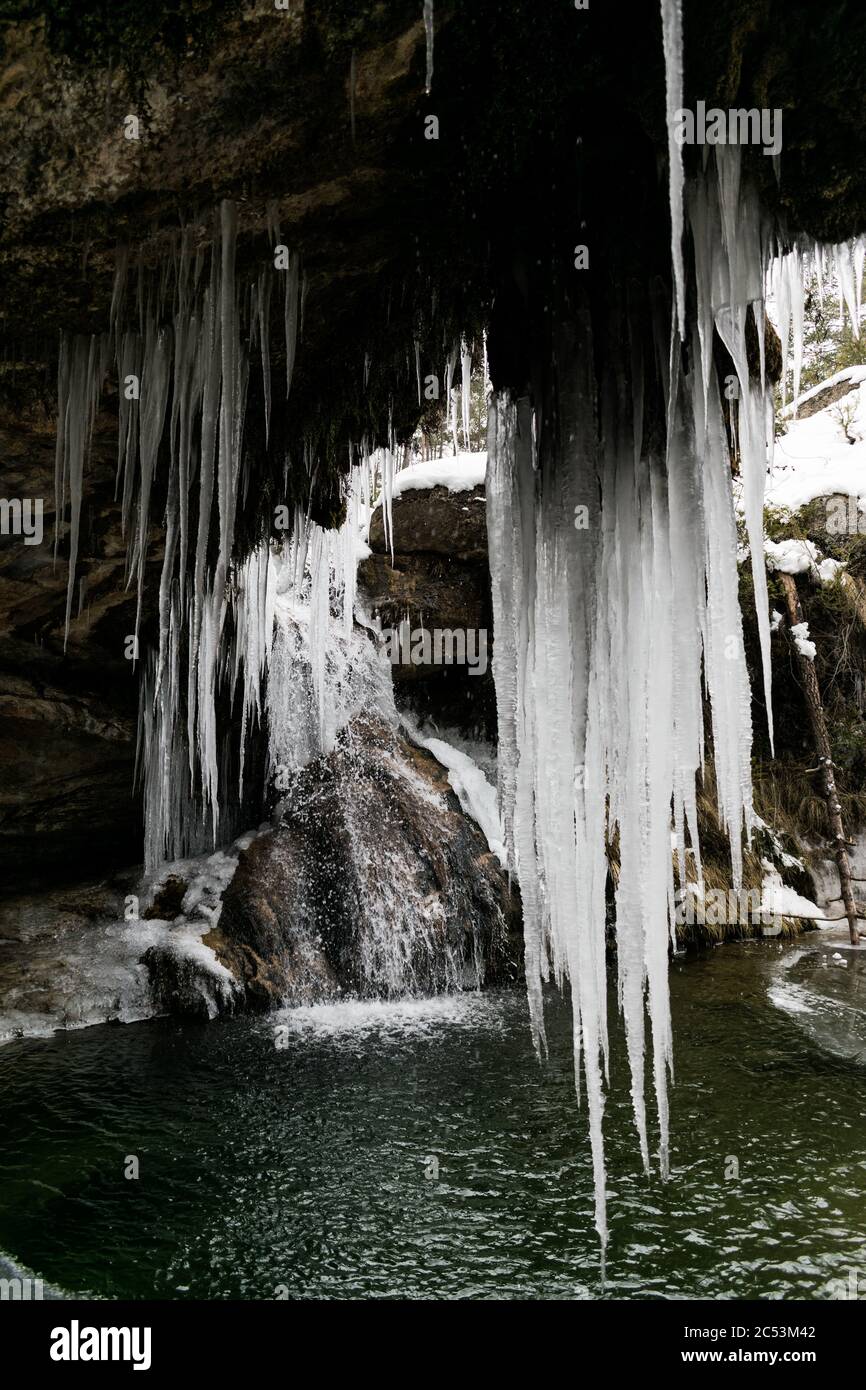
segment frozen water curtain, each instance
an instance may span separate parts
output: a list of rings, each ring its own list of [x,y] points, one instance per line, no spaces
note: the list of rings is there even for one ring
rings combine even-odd
[[[58,522],[68,513],[70,526],[67,631],[72,613],[84,473],[100,392],[112,364],[119,384],[117,492],[127,544],[127,579],[138,594],[132,657],[138,662],[146,568],[153,559],[151,529],[163,520],[153,505],[153,482],[160,471],[166,480],[165,526],[158,592],[158,638],[155,652],[142,647],[139,764],[145,795],[145,859],[151,868],[164,859],[211,848],[219,841],[221,808],[238,799],[229,777],[243,779],[243,746],[261,707],[260,687],[269,654],[273,608],[268,599],[268,521],[262,520],[263,538],[238,560],[236,522],[250,483],[244,467],[243,434],[252,352],[261,357],[265,438],[271,421],[269,327],[271,303],[280,293],[285,338],[286,394],[291,386],[301,304],[298,257],[281,243],[279,228],[269,214],[269,240],[284,262],[281,288],[271,265],[243,283],[236,275],[237,209],[225,200],[215,218],[210,252],[195,245],[193,228],[185,230],[155,267],[130,267],[128,248],[119,247],[108,334],[67,338],[61,344],[58,387],[59,409],[55,482]],[[231,745],[218,728],[221,705],[241,682],[240,736]]]
[[[520,883],[524,912],[527,981],[535,1046],[545,1052],[542,984],[549,978],[571,987],[576,1084],[588,1110],[595,1181],[595,1221],[602,1243],[607,1237],[602,1126],[608,1059],[606,934],[609,914],[615,918],[617,994],[625,1025],[635,1123],[644,1166],[649,1172],[652,1149],[644,1079],[648,1049],[654,1079],[658,1167],[663,1178],[669,1170],[668,1083],[673,1067],[668,987],[669,950],[674,939],[675,879],[702,882],[695,786],[705,764],[704,695],[709,701],[720,820],[729,834],[734,887],[741,886],[743,838],[752,830],[751,699],[738,596],[737,541],[726,407],[737,444],[769,710],[769,630],[763,550],[763,491],[774,426],[770,390],[764,374],[764,282],[773,242],[754,193],[741,177],[741,150],[718,146],[699,172],[687,181],[671,144],[672,296],[623,293],[601,331],[616,337],[618,369],[597,379],[592,365],[598,325],[580,301],[554,348],[556,419],[540,419],[534,402],[505,391],[494,398],[490,420],[487,492],[495,625],[494,671],[500,724],[500,796],[510,864]],[[664,6],[669,116],[682,100],[675,6]],[[732,361],[731,377],[720,383],[714,361],[714,335]],[[613,914],[608,913],[609,847],[617,848]]]

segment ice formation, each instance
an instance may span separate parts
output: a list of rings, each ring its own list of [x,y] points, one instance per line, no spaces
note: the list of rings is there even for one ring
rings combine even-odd
[[[492,658],[499,718],[499,795],[509,865],[519,878],[523,900],[528,994],[536,1047],[545,1051],[542,985],[549,978],[571,984],[577,1086],[585,1086],[596,1183],[596,1226],[606,1240],[602,1115],[608,1061],[605,950],[606,851],[618,844],[619,868],[615,889],[618,998],[625,1022],[635,1120],[644,1166],[650,1166],[644,1078],[648,1012],[662,1177],[669,1168],[667,1080],[672,1067],[667,971],[674,926],[675,875],[684,885],[688,867],[703,892],[695,790],[705,762],[702,692],[709,697],[719,813],[730,839],[734,888],[741,889],[743,839],[755,826],[751,785],[751,703],[738,598],[737,539],[726,411],[737,458],[756,600],[771,742],[770,629],[763,536],[764,487],[773,452],[773,410],[764,368],[765,293],[773,292],[785,356],[792,355],[795,399],[803,355],[803,268],[833,259],[842,301],[856,326],[864,256],[862,240],[835,249],[783,244],[742,176],[740,148],[722,146],[686,184],[679,147],[671,143],[670,192],[674,300],[671,324],[654,324],[666,399],[666,447],[659,448],[644,423],[652,371],[632,351],[618,381],[597,386],[581,363],[593,359],[589,315],[579,319],[567,417],[559,429],[566,446],[542,446],[530,401],[502,394],[492,404],[488,440],[487,500],[496,641]],[[681,8],[678,0],[662,0],[669,124],[682,99]],[[714,336],[725,346],[732,366],[723,400],[713,358]],[[693,257],[688,287],[682,253],[682,219],[688,220]]]
[[[787,368],[790,357],[793,383],[792,403],[784,413],[796,416],[798,405],[809,399],[811,393],[805,393],[801,399],[799,390],[803,356],[804,291],[810,277],[814,275],[819,294],[823,296],[828,271],[838,288],[840,323],[847,309],[855,338],[859,336],[862,310],[860,295],[866,258],[866,236],[860,236],[848,242],[830,246],[816,245],[803,236],[788,250],[778,247],[772,259],[768,276],[768,288],[773,302],[785,365],[781,385],[784,406],[787,399]]]
[[[423,17],[425,30],[426,58],[425,93],[430,94],[432,87],[434,47],[434,5],[433,0],[424,0],[423,7]]]
[[[472,360],[470,349],[464,338],[461,345],[461,393],[462,421],[465,451],[470,451],[471,372]]]
[[[297,573],[289,556],[271,556],[276,575],[275,626],[267,682],[269,782],[281,798],[277,810],[288,819],[309,816],[309,802],[298,795],[302,770],[320,757],[334,754],[325,785],[330,817],[336,814],[343,829],[338,868],[342,880],[357,888],[356,910],[344,949],[354,962],[361,995],[393,998],[433,991],[481,987],[490,960],[463,874],[446,874],[441,892],[432,892],[426,871],[418,875],[418,858],[408,850],[415,817],[430,818],[429,834],[436,843],[443,818],[449,814],[447,801],[401,752],[390,667],[373,628],[352,619],[357,513],[350,500],[364,491],[362,469],[352,477],[347,522],[339,533],[313,529],[305,572]],[[495,792],[478,767],[458,750],[422,736],[409,724],[411,740],[430,749],[449,770],[449,779],[461,802],[488,832],[496,820]],[[409,799],[415,810],[406,823],[408,836],[388,834],[380,813],[370,814],[371,768]],[[298,924],[301,934],[318,928],[328,921],[329,903],[316,900]],[[303,854],[293,867],[300,876],[304,874]]]
[[[403,714],[402,721],[413,742],[429,750],[448,771],[448,780],[460,802],[462,810],[478,824],[484,834],[491,852],[497,855],[503,868],[507,867],[507,856],[502,837],[502,829],[495,786],[488,779],[483,769],[468,752],[449,741],[426,734],[410,716]]]
[[[334,749],[337,734],[361,711],[376,711],[379,717],[396,724],[389,666],[373,637],[355,623],[355,575],[357,560],[357,539],[361,525],[362,469],[358,466],[350,476],[347,520],[338,531],[325,531],[315,525],[297,533],[281,553],[267,554],[273,587],[273,634],[268,661],[266,700],[268,726],[267,777],[279,790],[291,774]],[[306,563],[298,563],[297,551],[306,550]]]
[[[740,392],[735,420],[769,690],[769,619],[763,558],[763,488],[771,441],[768,394],[750,373],[745,340],[750,311],[762,328],[765,241],[756,200],[741,184],[738,149],[716,149],[716,158],[685,190],[694,254],[695,323],[688,325],[689,371],[677,346],[678,314],[656,331],[672,345],[663,355],[668,442],[663,449],[643,427],[647,366],[638,362],[598,392],[585,367],[577,369],[564,450],[539,450],[529,401],[500,396],[493,404],[488,443],[488,510],[496,640],[493,662],[500,719],[500,795],[510,864],[519,877],[524,905],[528,986],[536,1047],[545,1049],[541,985],[549,976],[572,985],[575,1059],[586,1090],[596,1182],[596,1225],[606,1239],[602,1121],[607,1057],[605,907],[608,844],[619,842],[616,918],[618,997],[625,1020],[636,1126],[645,1166],[650,1156],[644,1088],[647,1000],[662,1173],[669,1171],[667,1077],[672,1061],[667,977],[675,885],[671,848],[672,829],[679,881],[685,883],[687,846],[693,851],[698,888],[702,882],[696,811],[696,780],[705,762],[701,682],[709,695],[720,816],[730,836],[735,890],[742,881],[742,836],[753,828],[750,695],[738,598],[737,551],[730,462],[720,391],[711,358],[714,331],[729,351]],[[580,324],[585,361],[592,360],[589,319]]]
[[[109,334],[61,342],[56,477],[58,536],[69,504],[68,632],[74,593],[83,474],[99,396],[113,356],[119,387],[118,492],[128,544],[128,575],[137,590],[136,644],[138,640],[150,527],[163,519],[150,513],[158,457],[167,453],[164,555],[159,590],[159,650],[145,659],[139,750],[146,805],[146,860],[149,865],[214,846],[218,835],[221,801],[227,802],[232,769],[217,727],[218,710],[240,690],[241,782],[245,736],[261,717],[261,683],[267,666],[273,617],[267,556],[259,549],[238,565],[233,559],[237,507],[248,482],[243,472],[242,432],[253,349],[261,359],[266,436],[271,413],[270,314],[274,270],[266,265],[251,285],[238,284],[235,272],[237,216],[233,202],[222,203],[209,264],[187,228],[163,269],[150,272],[140,265],[133,285],[127,252],[118,252]],[[286,393],[290,392],[304,297],[297,254],[283,245],[275,208],[266,221],[275,265],[282,268]]]
[[[58,416],[55,464],[56,525],[54,551],[56,560],[59,544],[59,521],[65,516],[67,497],[69,501],[69,568],[66,609],[66,630],[67,638],[72,613],[85,463],[89,452],[96,409],[108,366],[109,343],[106,335],[92,336],[77,335],[61,342],[58,370]]]
[[[764,375],[765,284],[770,277],[797,397],[802,350],[802,274],[811,256],[822,280],[826,251],[782,242],[763,220],[755,194],[742,180],[739,148],[719,146],[688,184],[675,140],[669,150],[674,309],[670,323],[656,313],[654,363],[641,360],[636,334],[616,376],[595,384],[589,310],[577,309],[568,380],[563,382],[561,446],[540,427],[529,401],[499,394],[490,408],[487,496],[496,639],[493,658],[499,717],[499,795],[505,855],[520,882],[525,923],[527,981],[535,1046],[545,1048],[542,985],[549,976],[572,985],[576,1077],[589,1109],[598,1232],[606,1239],[602,1122],[607,1069],[606,908],[609,846],[619,845],[616,915],[618,997],[625,1019],[636,1127],[644,1165],[651,1159],[643,1076],[648,1012],[662,1174],[668,1171],[667,1081],[672,1059],[667,974],[675,889],[671,834],[680,884],[688,867],[702,887],[695,790],[705,759],[702,696],[709,695],[720,815],[730,837],[735,890],[740,884],[743,835],[754,825],[750,776],[751,706],[737,593],[737,543],[725,411],[736,446],[753,570],[768,714],[770,703],[769,622],[763,540],[763,494],[772,447],[772,412]],[[167,492],[157,651],[145,657],[139,751],[145,789],[147,865],[207,850],[238,831],[226,808],[241,814],[249,766],[243,751],[267,720],[269,770],[275,779],[328,749],[360,700],[372,698],[353,627],[355,554],[363,511],[380,491],[387,545],[393,546],[392,504],[397,474],[393,428],[384,449],[365,439],[350,447],[347,521],[338,533],[320,531],[300,505],[279,555],[267,541],[236,555],[236,520],[248,485],[242,445],[250,372],[262,373],[265,435],[272,425],[271,323],[281,317],[289,395],[302,327],[304,291],[298,254],[284,245],[275,207],[268,213],[269,246],[282,278],[280,306],[270,264],[244,284],[235,274],[236,209],[224,202],[209,258],[187,232],[162,269],[133,271],[120,251],[108,334],[61,343],[56,478],[58,536],[69,513],[68,630],[73,608],[83,480],[99,395],[113,359],[119,386],[118,489],[140,619],[152,507],[158,463]],[[682,99],[681,0],[662,0],[668,123]],[[456,369],[459,352],[464,445],[470,440],[471,353],[464,338],[447,357],[445,390],[454,450],[458,452]],[[856,326],[866,240],[833,251],[841,301]],[[645,429],[644,410],[653,373],[663,381],[666,430]],[[730,355],[737,391],[722,401],[713,358],[714,336]],[[424,4],[428,88],[432,73],[432,3]],[[239,763],[220,729],[233,716],[240,731]],[[687,220],[693,254],[687,281],[682,234]],[[757,335],[760,372],[750,364],[751,335]],[[311,449],[306,458],[311,486],[317,465]]]
[[[684,316],[684,270],[682,244],[684,176],[682,150],[675,137],[675,114],[682,106],[683,89],[682,30],[682,0],[661,0],[661,9],[666,79],[666,111],[668,138],[669,184],[672,260],[677,320],[680,336],[685,337]]]

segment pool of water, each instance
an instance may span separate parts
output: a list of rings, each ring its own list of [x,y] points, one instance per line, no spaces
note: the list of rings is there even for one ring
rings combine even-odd
[[[0,1250],[62,1290],[112,1297],[204,1298],[827,1298],[858,1268],[866,1283],[866,953],[834,951],[823,941],[795,948],[756,942],[674,962],[671,974],[676,1070],[672,1099],[672,1181],[641,1173],[619,1029],[606,1117],[610,1243],[603,1275],[592,1220],[591,1172],[584,1117],[575,1108],[567,1005],[553,995],[549,1004],[550,1062],[540,1067],[532,1052],[525,1001],[519,991],[389,1005],[353,1004],[199,1025],[166,1021],[99,1027],[0,1047]]]

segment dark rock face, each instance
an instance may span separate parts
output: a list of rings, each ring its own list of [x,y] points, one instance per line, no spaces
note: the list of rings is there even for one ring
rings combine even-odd
[[[3,7],[0,153],[5,337],[18,346],[16,393],[32,394],[54,375],[57,332],[106,329],[116,245],[129,242],[153,265],[165,253],[180,220],[193,223],[202,246],[213,237],[211,210],[223,197],[242,203],[242,258],[265,228],[267,203],[275,200],[282,228],[304,256],[310,290],[304,347],[298,365],[308,431],[330,422],[335,473],[345,460],[344,437],[359,438],[389,393],[399,430],[408,424],[414,372],[408,371],[396,393],[394,364],[411,343],[420,305],[434,292],[450,309],[424,343],[424,364],[439,372],[443,327],[475,333],[490,319],[495,384],[524,389],[533,333],[547,338],[550,274],[572,264],[575,228],[591,216],[599,298],[641,261],[669,277],[667,197],[657,166],[666,156],[664,67],[657,5],[538,6],[531,0],[436,5],[433,100],[424,94],[425,32],[419,0],[351,4],[290,0],[285,9],[235,0],[157,0],[144,12],[129,0],[88,15],[87,8],[52,0]],[[785,109],[783,172],[778,185],[769,159],[746,150],[747,171],[794,232],[804,229],[830,241],[866,227],[862,69],[866,16],[845,0],[829,0],[820,13],[806,0],[690,0],[685,5],[685,102]],[[354,388],[367,346],[371,351],[370,401]],[[424,120],[431,110],[442,123],[438,140],[424,139]],[[129,113],[141,119],[140,139],[123,136]],[[538,314],[527,313],[537,287]]]
[[[458,492],[437,488],[406,491],[393,500],[393,559],[385,541],[381,509],[376,511],[370,525],[369,542],[374,554],[359,565],[359,585],[373,614],[380,619],[384,630],[396,631],[407,618],[412,633],[422,629],[485,635],[467,640],[467,651],[475,656],[476,674],[470,674],[469,664],[403,660],[393,668],[396,703],[424,719],[492,740],[496,732],[495,692],[491,666],[493,635],[492,605],[488,567],[484,487]],[[411,656],[411,646],[400,652],[401,657]]]
[[[333,1000],[344,994],[395,997],[513,981],[520,970],[519,902],[478,827],[461,813],[440,764],[384,725],[360,717],[340,735],[334,754],[294,775],[285,795],[279,827],[255,840],[243,854],[224,899],[219,926],[204,939],[243,985],[250,1008]]]
[[[76,693],[65,683],[59,688],[52,683],[63,678],[62,663],[29,648],[15,675],[0,667],[0,762],[4,768],[0,800],[0,878],[5,886],[38,886],[48,880],[70,880],[141,858],[140,822],[133,794],[135,723],[94,693],[92,681]],[[1,643],[0,660],[10,656],[10,644]]]
[[[440,554],[460,563],[487,562],[487,548],[485,509],[485,490],[482,484],[470,490],[451,491],[445,486],[404,491],[393,502],[394,549],[401,554]],[[371,521],[369,539],[370,548],[381,555],[387,553],[382,510],[377,508]]]
[[[0,431],[2,458],[1,496],[42,501],[42,543],[26,545],[22,535],[8,534],[0,538],[0,891],[70,881],[103,873],[141,859],[141,815],[133,788],[138,690],[137,671],[126,657],[127,637],[135,631],[135,592],[126,588],[125,546],[120,538],[119,505],[114,502],[115,452],[97,446],[90,461],[93,483],[82,508],[79,576],[74,594],[68,642],[64,643],[67,567],[64,560],[54,561],[54,443],[44,418],[35,417],[27,429]],[[157,539],[148,571],[148,601],[154,596],[159,547]],[[150,601],[145,608],[143,633],[150,620]],[[61,525],[61,548],[67,528]]]

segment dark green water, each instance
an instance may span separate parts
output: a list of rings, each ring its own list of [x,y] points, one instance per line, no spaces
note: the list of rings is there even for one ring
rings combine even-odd
[[[866,1283],[866,1073],[863,1062],[866,959],[852,956],[848,968],[832,969],[827,952],[758,945],[725,948],[671,967],[677,1080],[672,1092],[673,1178],[667,1185],[640,1173],[621,1045],[615,1045],[613,1086],[606,1117],[611,1238],[604,1284],[592,1221],[591,1175],[584,1117],[574,1111],[567,1009],[550,1000],[551,1062],[540,1070],[530,1048],[525,1001],[519,993],[377,1007],[353,1006],[288,1015],[288,1047],[276,1048],[273,1019],[184,1026],[165,1022],[88,1029],[51,1040],[21,1041],[0,1049],[0,1249],[65,1290],[119,1297],[274,1298],[283,1285],[290,1297],[563,1298],[599,1297],[824,1298],[856,1267]],[[139,1180],[123,1178],[127,1155],[139,1158]]]

